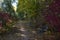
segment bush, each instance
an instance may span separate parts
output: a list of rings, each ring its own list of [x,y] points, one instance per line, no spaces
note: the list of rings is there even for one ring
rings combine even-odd
[[[10,14],[9,13],[1,12],[0,13],[0,33],[10,30],[13,26],[13,25],[16,21],[15,22],[14,17],[10,16]]]

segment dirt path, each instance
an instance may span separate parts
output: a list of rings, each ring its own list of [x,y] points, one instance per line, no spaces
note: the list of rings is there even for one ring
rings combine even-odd
[[[46,33],[44,34],[45,33],[39,34],[41,33],[37,34],[37,32],[29,27],[29,25],[28,21],[20,21],[13,26],[15,28],[11,29],[13,30],[7,33],[2,34],[4,35],[0,35],[0,40],[53,40],[54,39],[55,40],[54,37],[54,35],[50,36],[52,35],[47,35]],[[51,39],[52,37],[53,39]],[[44,39],[44,38],[45,38],[46,39]]]
[[[0,35],[0,40],[35,40],[35,35],[31,30],[33,29],[30,29],[27,22],[25,21],[20,21],[13,26],[18,28],[14,28],[12,31],[1,36]]]

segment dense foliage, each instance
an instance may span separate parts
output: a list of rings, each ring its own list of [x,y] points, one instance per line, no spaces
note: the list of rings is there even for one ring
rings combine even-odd
[[[16,19],[18,17],[20,19],[27,20],[31,23],[30,24],[29,26],[34,29],[37,30],[38,30],[38,28],[44,29],[43,32],[46,28],[47,31],[48,27],[48,24],[45,17],[48,13],[47,14],[47,10],[50,8],[48,8],[50,4],[53,0],[17,0],[18,2],[17,7],[16,5],[17,9],[15,12],[13,5],[12,7],[12,2],[16,1],[14,0],[4,0],[4,2],[2,4],[2,9],[4,12],[8,12],[9,15],[12,16],[12,19]],[[18,15],[19,16],[16,15],[17,13]],[[39,30],[40,32],[40,29]]]
[[[4,0],[1,5],[0,16],[0,32],[5,31],[6,31],[10,30],[13,26],[14,24],[17,20],[16,21],[17,18],[17,17],[13,8],[12,4],[12,0]]]
[[[59,23],[60,19],[59,19],[60,16],[59,15],[59,12],[60,12],[59,9],[60,8],[59,5],[60,3],[59,3],[60,1],[59,0],[58,1],[57,0],[54,1],[54,0],[17,0],[18,1],[18,3],[16,7],[17,7],[17,10],[14,10],[14,7],[12,5],[13,2],[15,2],[15,0],[4,0],[4,2],[2,3],[2,8],[0,8],[0,11],[2,11],[2,12],[0,12],[0,32],[6,29],[6,30],[9,30],[12,26],[14,24],[14,22],[16,22],[16,19],[21,19],[19,21],[22,21],[20,24],[18,23],[18,25],[24,26],[25,29],[25,25],[23,24],[24,22],[28,22],[28,23],[24,23],[28,25],[28,27],[26,27],[26,29],[29,29],[32,32],[32,31],[35,31],[35,34],[40,34],[41,35],[41,34],[44,34],[44,33],[47,34],[44,36],[49,35],[51,32],[52,31],[52,34],[54,30],[57,31],[55,29],[55,27],[58,28],[60,30],[59,27],[60,27],[60,22]],[[24,34],[26,31],[24,31]],[[54,13],[56,13],[55,15]],[[56,15],[58,15],[57,17]],[[55,2],[55,1],[57,1]],[[55,7],[55,6],[57,6]],[[59,26],[57,27],[57,26]],[[32,28],[30,29],[30,28]],[[57,13],[58,13],[58,14]],[[22,23],[23,22],[23,23]],[[22,23],[22,24],[21,23]],[[20,26],[19,26],[20,27]],[[33,30],[32,30],[33,29]],[[40,37],[40,36],[39,37]]]
[[[12,29],[12,26],[14,22],[14,21],[10,15],[10,14],[4,12],[0,12],[0,33],[6,31],[8,31],[11,27]]]

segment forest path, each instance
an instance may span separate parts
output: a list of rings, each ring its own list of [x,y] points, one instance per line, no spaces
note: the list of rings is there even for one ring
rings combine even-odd
[[[14,29],[10,32],[5,34],[4,33],[1,37],[0,35],[0,40],[36,40],[36,36],[37,37],[35,30],[34,32],[33,29],[30,28],[29,25],[28,21],[21,21],[17,22],[14,26],[16,28],[12,28]]]
[[[38,35],[37,31],[36,31],[29,26],[29,21],[20,21],[22,20],[18,21],[13,27],[15,28],[11,29],[13,30],[7,33],[2,34],[4,35],[0,35],[0,40],[55,40],[55,36],[54,35],[49,33],[48,35],[46,32],[41,34],[40,32]]]

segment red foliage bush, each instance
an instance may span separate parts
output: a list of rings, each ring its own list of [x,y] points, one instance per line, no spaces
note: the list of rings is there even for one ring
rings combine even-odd
[[[53,2],[49,5],[48,14],[46,18],[47,18],[47,20],[51,25],[51,26],[56,28],[56,30],[60,32],[60,16],[57,15],[60,15],[60,0],[53,0]]]
[[[0,19],[1,23],[0,21],[0,26],[1,28],[3,24],[2,23],[3,19],[8,25],[12,20],[10,14],[2,12],[0,12]]]

